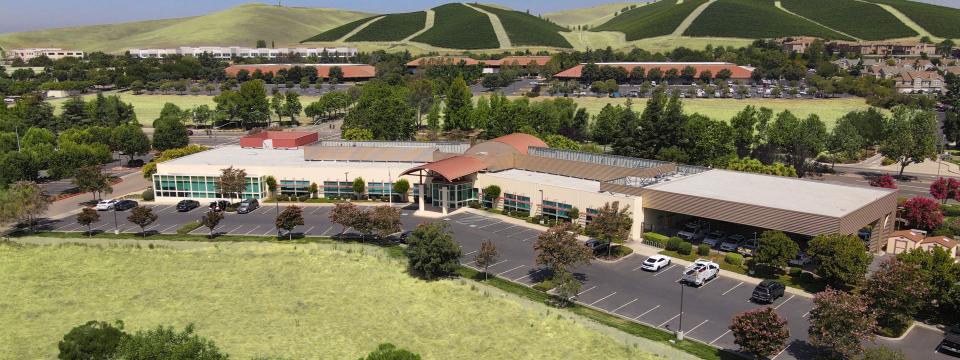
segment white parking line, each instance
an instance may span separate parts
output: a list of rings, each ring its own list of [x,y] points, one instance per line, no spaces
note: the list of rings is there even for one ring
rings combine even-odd
[[[589,304],[591,306],[616,294],[616,292],[614,292],[597,300]]]
[[[255,226],[253,229],[252,229],[246,233],[244,234],[247,235],[248,235],[260,227],[260,225]]]
[[[617,311],[638,300],[638,298],[636,298],[618,307],[611,311],[611,312],[615,313]]]
[[[595,286],[592,287],[587,289],[580,292],[576,294],[578,296],[589,291],[594,289],[595,288],[597,287]]]
[[[229,234],[237,230],[243,226],[243,224],[242,224],[240,225],[239,225],[231,230],[226,232],[228,234]]]
[[[487,227],[495,225],[500,223],[499,221],[495,221],[491,223],[486,225],[480,226],[478,228],[482,229]]]
[[[525,242],[529,241],[530,240],[537,239],[539,237],[540,233],[538,231],[537,235],[532,236],[523,240]]]
[[[810,312],[810,311],[807,312],[802,315],[802,318],[805,318],[809,316]]]
[[[74,225],[78,225],[75,223],[66,223],[62,225],[54,229],[56,230],[53,231],[59,231],[64,228],[68,226]]]
[[[659,275],[669,271],[670,270],[677,266],[677,265],[674,264],[667,268],[661,271],[660,271],[653,275],[654,277],[659,276]]]
[[[778,357],[788,348],[789,348],[789,345],[783,349],[774,356],[770,359],[772,360],[774,360]]]
[[[501,272],[495,275],[500,276],[504,274],[518,269],[527,266],[525,265],[522,265],[515,267],[505,271]]]
[[[780,308],[781,306],[785,304],[789,301],[795,297],[795,295],[791,295],[791,296],[781,303],[775,307],[774,308],[775,310]]]
[[[661,305],[656,305],[656,306],[637,316],[632,319],[635,320],[636,320],[645,315],[661,307]]]
[[[707,320],[705,320],[696,326],[684,332],[688,334],[691,333],[699,327],[705,323],[709,321]]]
[[[494,231],[492,233],[496,234],[497,233],[517,227],[517,225],[511,225],[511,226],[506,228]]]
[[[680,313],[678,313],[678,314],[665,321],[658,326],[658,327],[662,327],[673,320],[680,316]]]
[[[488,268],[490,268],[503,263],[509,261],[507,260],[504,260],[497,262],[488,266]]]
[[[278,229],[275,227],[268,229],[267,231],[262,234],[263,235],[265,236],[269,234],[274,232],[278,232]]]
[[[743,284],[743,282],[741,282],[726,291],[725,292],[720,295],[723,296],[732,291]]]
[[[333,229],[334,226],[332,225],[325,230],[324,231],[320,236],[326,236],[329,231]]]
[[[711,345],[713,344],[721,338],[731,332],[731,330],[728,330],[716,338],[714,339],[709,343],[707,344]]]
[[[522,279],[524,279],[529,277],[541,271],[540,270],[539,268],[538,270],[531,272],[523,276],[512,280],[512,281],[516,282]]]
[[[160,231],[160,233],[163,233],[177,226],[175,223],[174,225],[172,225]]]
[[[472,251],[468,253],[463,254],[463,256],[467,256],[475,253],[479,251],[477,250],[473,250],[475,251]]]
[[[311,233],[309,232],[315,228],[316,227],[311,227],[305,231],[304,234],[306,237],[306,234]]]
[[[322,207],[319,207],[319,206],[311,212],[310,215],[313,215],[318,211],[322,209]]]

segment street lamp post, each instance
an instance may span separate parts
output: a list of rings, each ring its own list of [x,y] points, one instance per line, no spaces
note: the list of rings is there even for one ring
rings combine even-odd
[[[676,334],[677,336],[677,340],[682,341],[684,338],[683,328],[682,325],[683,315],[684,293],[684,289],[686,286],[682,283],[680,284],[681,288],[680,308],[679,321],[679,325],[678,330]]]
[[[543,217],[545,208],[544,195],[544,191],[541,189],[539,189],[539,190],[541,197],[541,218],[540,223],[543,224],[544,222]]]
[[[117,210],[115,206],[115,204],[113,208],[113,213],[115,221],[115,232],[114,230],[115,235],[119,235],[120,232],[119,231],[117,214]]]
[[[348,176],[349,172],[345,172],[345,183],[349,183]]]

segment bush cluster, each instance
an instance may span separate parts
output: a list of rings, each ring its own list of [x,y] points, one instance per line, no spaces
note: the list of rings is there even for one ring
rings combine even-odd
[[[694,245],[688,242],[682,242],[677,250],[677,252],[683,255],[690,255],[692,252],[693,246]]]
[[[743,264],[744,259],[742,255],[735,253],[729,253],[725,255],[724,261],[732,265],[739,266]]]

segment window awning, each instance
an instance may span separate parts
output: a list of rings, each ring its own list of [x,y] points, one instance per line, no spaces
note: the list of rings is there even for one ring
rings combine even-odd
[[[487,164],[476,158],[468,156],[454,156],[449,158],[421,165],[404,171],[401,175],[407,175],[419,171],[428,171],[443,178],[449,182],[474,173],[487,169]]]

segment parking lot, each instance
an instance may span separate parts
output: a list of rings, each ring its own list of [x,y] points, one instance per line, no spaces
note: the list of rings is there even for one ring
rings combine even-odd
[[[682,285],[678,281],[684,269],[678,265],[672,265],[656,273],[640,270],[644,256],[633,255],[616,262],[593,261],[590,265],[577,268],[576,273],[584,283],[577,297],[578,302],[625,318],[668,331],[683,329],[687,337],[725,349],[738,349],[728,328],[733,315],[762,306],[749,301],[754,285],[721,275],[698,288]],[[476,268],[473,259],[483,241],[488,239],[494,242],[500,255],[498,261],[488,268],[490,273],[517,282],[532,285],[547,275],[534,263],[535,253],[532,247],[541,230],[488,215],[463,212],[437,219],[414,216],[412,205],[401,209],[403,229],[411,229],[423,222],[444,221],[451,229],[462,248],[464,265]],[[788,347],[773,359],[808,359],[810,348],[806,344],[808,323],[806,319],[812,307],[812,299],[788,293],[770,305],[787,320],[791,336]],[[277,234],[274,222],[277,209],[270,203],[248,214],[227,213],[217,230],[220,234],[269,236]],[[332,236],[340,233],[341,227],[330,222],[328,218],[331,206],[306,205],[303,210],[305,225],[296,227],[293,233],[311,236]],[[146,230],[159,233],[172,234],[183,224],[196,220],[207,210],[204,206],[185,213],[176,212],[175,205],[152,205],[159,219]],[[930,358],[936,344],[895,342],[890,344],[909,352],[912,358]],[[47,229],[59,231],[86,231],[85,227],[76,224],[74,216],[48,224]],[[115,230],[113,211],[103,211],[99,222],[92,225],[93,230],[109,232]],[[117,223],[121,232],[140,232],[139,227],[127,221],[128,211],[117,212]],[[200,227],[191,234],[206,234],[207,228]],[[683,299],[683,312],[681,317],[681,291]]]

